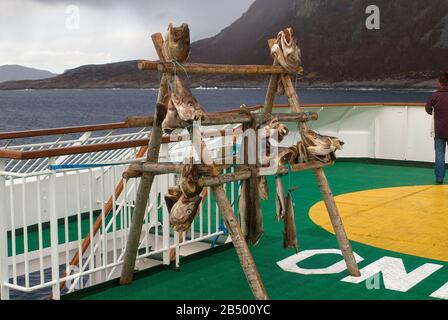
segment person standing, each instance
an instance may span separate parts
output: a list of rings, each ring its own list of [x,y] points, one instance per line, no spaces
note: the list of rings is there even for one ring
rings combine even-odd
[[[448,72],[445,72],[440,75],[439,79],[440,89],[431,96],[425,108],[427,113],[434,116],[435,142],[435,166],[436,184],[443,184],[445,176],[445,158],[446,148],[448,141]]]

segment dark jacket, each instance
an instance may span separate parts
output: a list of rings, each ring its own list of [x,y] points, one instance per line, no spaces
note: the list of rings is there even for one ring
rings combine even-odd
[[[434,109],[435,127],[435,138],[443,138],[448,139],[448,88],[443,88],[433,94],[429,100],[426,106],[426,112],[432,116]]]

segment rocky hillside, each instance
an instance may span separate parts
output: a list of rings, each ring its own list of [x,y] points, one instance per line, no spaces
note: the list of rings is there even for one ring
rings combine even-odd
[[[381,29],[372,31],[365,28],[366,14],[366,7],[372,3],[368,0],[256,0],[241,18],[212,38],[204,39],[192,44],[191,62],[247,64],[251,63],[268,64],[272,63],[267,46],[267,39],[276,36],[277,32],[287,26],[294,28],[302,50],[303,64],[307,77],[302,81],[302,85],[379,86],[431,86],[435,84],[434,79],[441,70],[448,70],[448,0],[431,0],[430,6],[426,1],[416,0],[378,0],[374,2],[381,10]],[[75,88],[156,87],[159,80],[156,73],[138,71],[136,60],[98,66],[85,66],[71,70],[55,78],[37,81],[8,82],[0,84],[0,89],[41,88]],[[250,86],[265,85],[267,81],[257,78],[244,79],[233,77],[203,77],[193,76],[190,85]]]
[[[448,0],[431,0],[431,4],[418,0],[378,0],[373,2],[381,9],[381,30],[369,31],[365,26],[366,17],[365,10],[372,2],[368,0],[257,0],[242,17],[215,37],[195,42],[192,51],[192,60],[213,63],[272,63],[267,48],[266,41],[286,26],[292,26],[295,30],[301,46],[305,71],[309,73],[316,72],[320,80],[327,82],[355,81],[385,79],[411,79],[423,81],[435,76],[442,70],[448,70]]]

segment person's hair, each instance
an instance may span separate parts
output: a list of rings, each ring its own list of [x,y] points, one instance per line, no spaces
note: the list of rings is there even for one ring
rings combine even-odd
[[[448,72],[445,72],[441,73],[439,77],[439,81],[442,86],[447,87],[448,85]]]

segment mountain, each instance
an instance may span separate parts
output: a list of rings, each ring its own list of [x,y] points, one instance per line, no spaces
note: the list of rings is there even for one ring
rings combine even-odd
[[[38,80],[53,77],[57,75],[48,71],[31,68],[18,65],[4,65],[0,67],[0,82],[8,81],[27,80]]]
[[[369,0],[257,0],[242,17],[214,37],[196,42],[192,47],[192,60],[210,63],[273,63],[265,42],[286,26],[294,27],[302,52],[304,72],[317,74],[318,79],[328,82],[384,80],[389,79],[401,80],[412,79],[419,81],[431,79],[443,70],[448,70],[448,0],[431,0],[431,4],[420,0],[377,0],[373,3],[380,8],[380,30],[368,30],[365,25],[367,17],[366,8],[373,2]]]
[[[304,85],[406,87],[427,87],[436,85],[435,79],[440,72],[448,68],[448,0],[431,0],[431,5],[422,0],[376,0],[375,4],[380,8],[380,30],[368,30],[365,24],[367,17],[366,8],[371,4],[371,0],[256,0],[241,17],[214,37],[193,42],[190,58],[190,62],[245,64],[273,64],[267,45],[267,40],[275,36],[279,31],[288,26],[294,27],[302,52],[302,57],[305,76],[300,83]],[[127,61],[112,64],[83,66],[66,72],[54,78],[34,81],[7,82],[0,84],[0,89],[45,88],[73,88],[158,87],[158,75],[154,72],[137,71],[137,61]],[[266,77],[208,76],[190,75],[190,86],[266,86]]]

